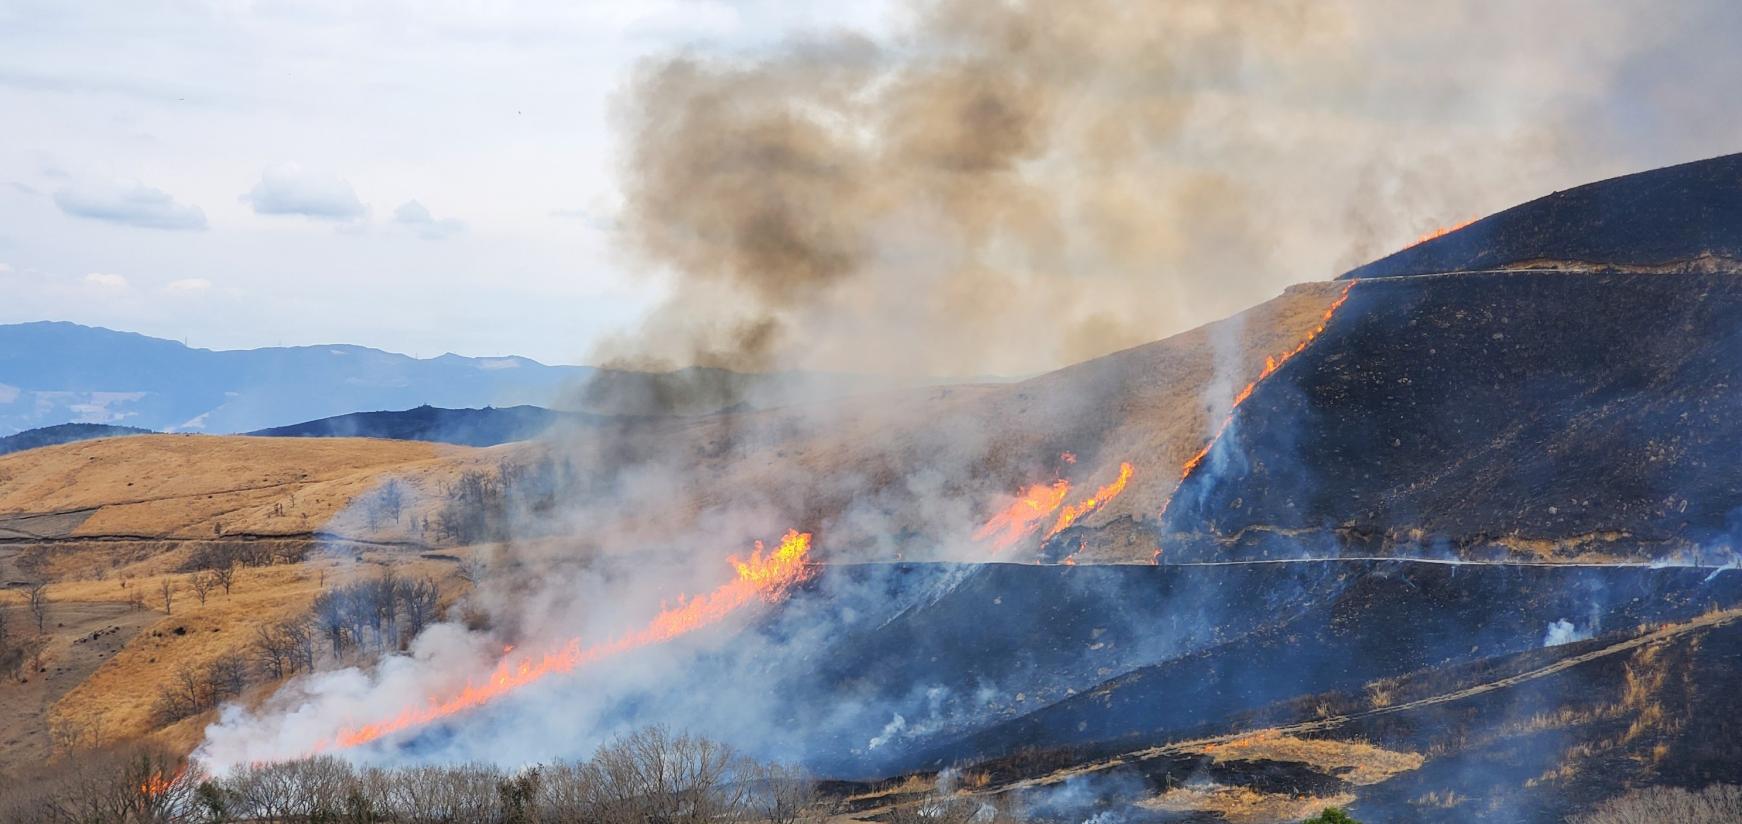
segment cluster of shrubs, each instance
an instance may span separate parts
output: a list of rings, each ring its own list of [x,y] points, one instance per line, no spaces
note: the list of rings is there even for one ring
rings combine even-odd
[[[389,568],[377,577],[325,590],[317,596],[308,615],[281,621],[258,623],[247,653],[231,653],[212,660],[199,667],[185,665],[177,669],[169,683],[161,686],[153,708],[154,721],[161,726],[198,714],[240,694],[250,684],[262,677],[276,680],[314,669],[326,653],[338,661],[402,650],[438,616],[440,590],[429,578],[407,579],[397,575]]]
[[[209,777],[152,751],[92,753],[57,764],[32,779],[13,784],[31,789],[11,794],[0,806],[0,824],[67,824],[102,821],[117,824],[215,824],[250,821],[344,824],[387,822],[494,824],[620,824],[750,821],[784,824],[823,819],[834,811],[821,801],[814,782],[794,768],[752,761],[721,743],[650,727],[615,740],[584,762],[559,762],[510,772],[483,765],[358,768],[332,756],[242,767],[222,777]]]
[[[581,489],[582,479],[570,462],[545,459],[529,463],[502,462],[494,473],[478,469],[464,472],[449,486],[437,512],[433,527],[426,524],[424,531],[438,540],[461,545],[508,539],[510,524],[536,522],[533,516],[547,513],[561,500],[596,491]],[[376,518],[366,508],[366,515],[372,522]]]

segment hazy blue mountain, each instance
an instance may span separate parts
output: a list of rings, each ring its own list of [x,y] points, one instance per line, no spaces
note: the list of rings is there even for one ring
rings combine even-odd
[[[351,345],[289,347],[220,351],[192,348],[173,341],[62,322],[0,325],[0,435],[66,422],[118,424],[167,431],[242,432],[371,409],[402,409],[424,405],[468,407],[550,404],[565,387],[580,386],[595,373],[591,367],[549,366],[521,357],[471,358],[449,354],[427,360]]]
[[[214,351],[188,347],[178,342],[64,322],[35,322],[0,326],[0,436],[70,422],[124,425],[169,432],[239,433],[297,424],[369,410],[408,410],[423,406],[457,409],[530,405],[618,416],[695,415],[742,407],[767,407],[937,381],[822,373],[741,374],[719,369],[693,367],[664,372],[640,372],[580,366],[550,366],[522,357],[474,358],[448,354],[426,360],[349,344]]]
[[[68,423],[28,430],[0,438],[0,455],[41,447],[92,439],[141,434],[148,434],[153,431],[134,427],[81,423]]]

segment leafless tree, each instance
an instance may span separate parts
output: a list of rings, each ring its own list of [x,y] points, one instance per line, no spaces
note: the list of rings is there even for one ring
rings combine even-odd
[[[172,603],[176,587],[172,578],[166,575],[160,580],[160,592],[166,615],[172,614]]]
[[[143,824],[187,824],[208,820],[198,798],[198,787],[206,778],[195,765],[179,763],[173,755],[153,747],[135,746],[129,748],[79,752],[39,767],[33,774],[18,776],[0,797],[0,823],[81,824],[85,822],[123,822]]]
[[[269,678],[282,679],[294,671],[295,653],[292,640],[282,632],[282,624],[256,624],[255,631],[256,636],[251,646],[256,659]]]
[[[436,616],[440,596],[439,589],[433,581],[426,577],[415,581],[407,581],[401,584],[398,591],[399,609],[405,618],[409,636],[416,638]]]
[[[1574,820],[1575,824],[1663,824],[1670,821],[1679,824],[1713,824],[1742,821],[1742,786],[1715,783],[1697,792],[1679,788],[1653,787],[1633,791],[1605,802],[1591,812]]]
[[[748,806],[746,761],[725,745],[708,739],[673,734],[659,726],[636,731],[603,746],[587,764],[587,776],[581,783],[585,818],[605,824],[636,824],[650,820],[674,824],[702,824],[741,817]]]
[[[209,570],[216,584],[222,588],[226,597],[230,595],[234,582],[237,565],[233,560],[222,564],[214,566]]]
[[[798,824],[804,822],[822,820],[832,816],[833,810],[823,803],[814,778],[799,767],[781,764],[759,765],[753,774],[749,796],[749,811],[752,817],[767,824]]]
[[[9,638],[9,629],[7,605],[5,601],[0,601],[0,649],[4,649]]]
[[[196,596],[199,603],[202,607],[206,604],[208,595],[216,587],[216,582],[210,571],[203,571],[191,575],[189,579],[189,586]]]
[[[481,583],[489,574],[489,564],[485,559],[472,555],[461,560],[456,573],[462,580],[475,585]]]
[[[44,633],[47,609],[49,602],[45,582],[39,582],[31,585],[27,590],[26,595],[28,608],[34,620],[38,633]]]
[[[227,812],[235,818],[242,820],[287,821],[335,820],[344,809],[346,798],[355,786],[355,775],[347,763],[331,756],[317,756],[296,761],[250,765],[238,769],[225,784],[229,789],[233,808]]]
[[[248,683],[248,668],[246,658],[239,653],[230,653],[216,658],[203,669],[202,676],[208,705],[213,705],[240,694]]]

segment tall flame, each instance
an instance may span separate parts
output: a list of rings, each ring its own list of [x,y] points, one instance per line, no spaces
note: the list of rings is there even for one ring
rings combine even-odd
[[[1133,466],[1128,462],[1121,462],[1118,478],[1113,482],[1098,489],[1093,496],[1078,503],[1064,508],[1053,525],[1045,535],[1049,538],[1070,526],[1084,516],[1091,513],[1116,497],[1123,491],[1133,472]]]
[[[973,536],[976,541],[992,539],[995,550],[1001,552],[1020,541],[1038,529],[1042,521],[1061,506],[1070,490],[1070,482],[1059,478],[1050,485],[1036,484],[1021,493],[1015,501],[995,515],[976,531]]]
[[[1253,393],[1258,385],[1277,371],[1289,360],[1302,352],[1318,337],[1323,333],[1336,313],[1344,304],[1359,281],[1351,280],[1325,310],[1318,324],[1307,332],[1305,336],[1291,349],[1279,356],[1267,356],[1264,368],[1256,379],[1243,387],[1234,397],[1228,412],[1207,442],[1185,462],[1181,470],[1179,485],[1183,484],[1203,461],[1232,424],[1238,409]],[[1161,510],[1161,517],[1163,524],[1174,496],[1171,492],[1164,501]],[[1157,548],[1156,559],[1161,554]],[[1177,493],[1179,486],[1173,491]]]
[[[353,747],[477,707],[553,675],[571,672],[578,668],[635,649],[673,639],[715,623],[755,600],[775,601],[810,574],[807,561],[812,534],[789,530],[774,551],[768,553],[760,540],[748,560],[729,559],[736,570],[736,579],[706,594],[661,611],[646,626],[607,642],[588,646],[576,637],[558,650],[535,659],[525,658],[511,665],[505,658],[485,681],[471,683],[451,695],[430,700],[426,705],[408,708],[390,719],[341,730],[331,742],[318,749]]]

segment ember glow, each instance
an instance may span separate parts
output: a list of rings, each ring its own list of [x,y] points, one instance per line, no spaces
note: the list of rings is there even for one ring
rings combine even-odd
[[[1015,501],[990,519],[973,534],[975,541],[992,540],[994,549],[1000,552],[1017,543],[1037,530],[1043,521],[1062,505],[1071,488],[1069,481],[1059,479],[1050,484],[1035,484],[1020,494]]]
[[[1327,327],[1335,314],[1348,299],[1352,290],[1359,281],[1351,280],[1324,312],[1319,323],[1314,327],[1291,349],[1279,356],[1267,356],[1264,368],[1256,379],[1243,387],[1234,397],[1227,414],[1209,439],[1182,467],[1179,484],[1183,484],[1203,461],[1231,425],[1239,408],[1253,393],[1258,385],[1280,369],[1286,362],[1306,349]],[[1163,523],[1173,498],[1171,493],[1162,505],[1161,514]],[[1158,559],[1160,553],[1158,548],[1156,555]]]
[[[1113,482],[1098,489],[1093,496],[1063,509],[1052,527],[1046,533],[1047,537],[1053,536],[1071,525],[1084,516],[1090,514],[1115,498],[1123,491],[1133,472],[1133,466],[1127,462],[1121,462],[1118,478]]]
[[[514,662],[505,657],[487,678],[472,682],[455,693],[406,710],[387,720],[342,729],[336,737],[316,751],[358,746],[406,729],[421,726],[477,707],[553,675],[564,674],[609,657],[673,639],[714,624],[754,601],[779,601],[792,586],[807,578],[811,534],[789,530],[771,553],[758,540],[749,559],[729,558],[736,571],[736,579],[700,597],[682,600],[674,607],[664,609],[643,627],[608,642],[587,646],[577,637],[559,649],[536,658],[525,656]]]

